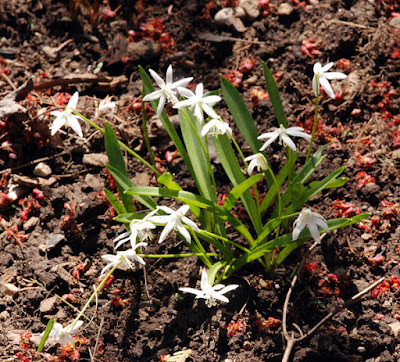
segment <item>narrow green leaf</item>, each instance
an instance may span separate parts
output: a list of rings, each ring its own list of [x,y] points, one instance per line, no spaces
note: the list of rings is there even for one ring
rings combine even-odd
[[[47,340],[53,326],[54,322],[54,318],[52,318],[49,320],[44,333],[41,339],[40,343],[38,347],[37,352],[40,353],[43,351],[46,340]]]
[[[175,146],[179,152],[191,175],[193,176],[194,174],[193,168],[187,153],[186,149],[183,144],[179,136],[174,127],[170,121],[165,111],[163,111],[160,119],[165,129],[171,138]],[[146,72],[143,67],[139,66],[139,73],[143,83],[144,90],[148,94],[154,91],[154,88],[151,80]],[[157,111],[158,101],[155,100],[150,102],[151,105],[155,112]]]
[[[110,172],[118,184],[119,183],[124,191],[130,188],[135,186],[131,180],[125,175],[111,165],[106,165],[106,167]],[[151,210],[153,210],[158,206],[156,202],[151,198],[147,196],[143,197],[139,195],[135,198],[143,205]],[[127,210],[128,212],[131,210]]]
[[[107,122],[105,125],[105,134],[104,139],[106,152],[111,166],[118,170],[122,174],[128,178],[128,173],[126,169],[124,158],[119,145],[118,140],[111,126]],[[134,204],[132,198],[124,194],[124,189],[122,185],[116,179],[117,186],[121,196],[122,201],[127,212],[134,212],[135,210]]]
[[[213,286],[215,278],[219,270],[227,264],[225,263],[220,261],[215,263],[214,263],[212,267],[207,271],[208,279],[210,285]]]
[[[119,198],[112,193],[112,192],[105,188],[103,188],[103,189],[108,200],[117,213],[118,214],[123,214],[127,212],[126,208],[125,207],[122,202],[118,199]]]
[[[272,73],[268,67],[265,63],[263,63],[264,75],[268,92],[274,111],[276,117],[279,124],[287,128],[287,124],[278,88]]]
[[[223,167],[232,184],[236,187],[241,184],[246,180],[232,147],[228,137],[225,135],[220,135],[217,137],[212,137],[214,146]],[[257,208],[253,197],[249,189],[242,191],[241,199],[252,222],[257,234],[259,234],[262,230],[262,224],[260,214]]]
[[[338,178],[333,180],[328,184],[326,185],[324,189],[338,188],[343,186],[349,179],[349,177],[338,177]],[[308,188],[311,188],[317,185],[319,181],[314,181],[307,185]]]
[[[223,206],[227,211],[231,211],[234,205],[244,192],[263,178],[264,178],[264,174],[259,173],[246,179],[241,183],[233,188],[230,192],[228,196],[223,205]]]
[[[221,87],[223,96],[226,103],[232,115],[235,122],[246,141],[249,145],[251,149],[254,154],[258,153],[262,145],[261,141],[256,138],[259,136],[257,129],[253,120],[243,100],[238,91],[228,80],[221,76]]]

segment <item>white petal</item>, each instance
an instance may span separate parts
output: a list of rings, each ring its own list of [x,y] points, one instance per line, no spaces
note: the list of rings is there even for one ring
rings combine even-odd
[[[318,73],[321,69],[322,67],[320,62],[316,62],[318,63],[315,63],[313,69],[314,73]]]
[[[247,170],[249,175],[250,175],[254,172],[253,171],[257,164],[257,161],[255,160],[253,160],[249,163],[248,168]]]
[[[149,71],[151,75],[156,82],[159,87],[161,88],[165,86],[165,82],[164,81],[156,72],[151,69],[149,69]]]
[[[141,264],[144,265],[146,264],[142,257],[138,256],[140,255],[135,255],[134,258],[135,259]]]
[[[323,220],[319,218],[317,218],[316,220],[315,218],[315,223],[323,229],[328,232],[329,232],[329,228],[326,222]]]
[[[305,224],[301,223],[300,222],[297,226],[295,223],[295,227],[292,233],[292,236],[293,240],[297,240],[299,236],[299,235],[304,228],[305,226]]]
[[[69,125],[73,130],[79,137],[83,137],[82,129],[77,117],[73,115],[69,115],[68,118],[68,123]]]
[[[79,93],[77,92],[75,92],[70,99],[68,103],[68,107],[73,108],[71,109],[76,109],[78,101],[79,95]]]
[[[209,282],[207,271],[204,269],[202,270],[201,279],[201,288],[203,291],[208,289],[210,287]]]
[[[169,66],[166,73],[166,84],[168,85],[172,84],[173,76],[173,74],[172,65],[169,65]]]
[[[196,97],[194,93],[190,90],[182,87],[178,87],[177,89],[179,93],[180,94],[187,98],[192,98]]]
[[[183,217],[182,220],[182,222],[191,227],[198,232],[200,231],[199,227],[190,219],[186,217]]]
[[[289,136],[284,133],[282,135],[282,140],[285,145],[289,147],[295,152],[296,152],[296,146],[292,140],[291,140]]]
[[[203,91],[204,87],[202,83],[199,83],[196,87],[195,94],[197,97],[202,98],[203,96]]]
[[[170,222],[164,228],[160,236],[160,238],[158,242],[159,244],[163,242],[172,230],[175,228],[175,224]]]
[[[239,286],[240,285],[232,284],[234,285],[229,285],[224,287],[223,289],[218,292],[221,294],[225,294],[230,291],[237,289]]]
[[[66,117],[66,115],[63,111],[62,114],[57,117],[53,122],[53,124],[51,127],[51,136],[52,136],[65,124],[67,120]]]
[[[209,95],[211,96],[203,97],[203,103],[207,104],[211,106],[212,106],[221,101],[221,97],[216,95]]]
[[[146,95],[143,99],[143,101],[150,101],[158,99],[164,94],[163,90],[157,90],[153,92]]]
[[[210,117],[214,118],[218,118],[218,114],[208,105],[203,103],[203,108],[204,112],[208,114]]]
[[[201,108],[197,103],[195,106],[194,113],[198,122],[202,123],[203,121],[203,113]]]
[[[190,244],[191,242],[191,236],[188,230],[181,224],[179,225],[178,223],[177,228],[178,230],[182,236],[186,241],[186,242]]]
[[[180,213],[180,214],[184,215],[190,210],[190,206],[188,205],[184,205],[182,206],[178,209],[176,213]]]
[[[258,157],[258,154],[254,154],[254,155],[249,156],[244,159],[246,162],[252,161],[254,159]]]
[[[332,62],[331,62],[327,64],[321,68],[321,72],[327,72],[331,67],[332,69],[332,67],[334,63]]]
[[[179,288],[179,290],[187,293],[191,293],[197,295],[195,296],[202,297],[200,296],[204,294],[204,292],[203,291],[188,287],[181,287],[183,288]]]
[[[303,130],[302,128],[298,127],[292,127],[288,129],[285,132],[291,136],[300,137],[304,138],[311,139],[311,135],[307,134],[309,133],[302,132]],[[300,130],[294,130],[294,128],[300,128]]]
[[[332,88],[329,83],[329,82],[325,77],[321,77],[319,80],[320,83],[323,88],[328,95],[329,96],[332,98],[335,98],[335,96]]]
[[[187,78],[186,78],[179,80],[175,82],[170,85],[170,88],[173,89],[180,87],[186,87],[193,79],[193,77],[189,77]]]
[[[64,112],[58,111],[53,111],[49,113],[53,116],[58,117],[63,114],[64,114]]]
[[[339,80],[347,78],[347,75],[339,72],[329,72],[324,74],[324,77],[329,80]]]
[[[268,138],[272,138],[276,139],[279,135],[280,131],[280,129],[276,129],[272,132],[268,132],[261,135],[257,137],[257,139],[262,140]]]
[[[172,209],[166,206],[158,206],[157,209],[160,210],[164,211],[166,213],[171,215],[176,213],[175,212],[173,209]]]
[[[274,137],[270,138],[260,149],[260,151],[263,151],[272,143],[278,138],[278,134],[274,135]]]
[[[214,124],[212,122],[208,122],[202,129],[201,133],[199,134],[203,137],[205,137],[207,135],[211,128],[213,128]]]
[[[191,99],[187,99],[187,100],[180,101],[173,105],[173,108],[178,109],[185,107],[193,106],[192,105],[193,103]],[[182,87],[181,89],[183,89]]]
[[[319,83],[317,86],[317,80],[315,74],[312,81],[312,88],[314,92],[315,96],[317,96],[317,91],[319,91]]]
[[[157,114],[158,118],[160,118],[166,102],[166,98],[165,94],[163,94],[160,96],[159,103],[157,109]]]
[[[80,320],[78,320],[78,321],[74,323],[74,324],[70,329],[68,325],[66,328],[67,330],[68,328],[68,333],[70,333],[70,334],[74,332],[80,328],[83,324],[84,322]]]
[[[73,340],[73,337],[68,333],[63,333],[60,337],[58,341],[62,346],[66,346],[69,342],[72,348],[74,344]]]
[[[313,223],[310,223],[308,226],[310,232],[315,241],[320,241],[320,234],[317,225]]]
[[[213,293],[212,296],[214,299],[217,299],[227,303],[229,303],[229,299],[226,297],[218,293]]]

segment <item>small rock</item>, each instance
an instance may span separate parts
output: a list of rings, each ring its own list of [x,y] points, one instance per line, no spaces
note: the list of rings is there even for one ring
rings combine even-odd
[[[40,304],[39,309],[41,313],[47,313],[51,312],[55,309],[57,301],[58,298],[55,296],[43,300]]]
[[[31,341],[36,348],[40,345],[42,338],[42,336],[40,335],[33,335],[29,340]]]
[[[82,160],[84,164],[86,164],[94,166],[104,167],[106,163],[107,165],[109,162],[107,155],[102,153],[89,153],[91,154],[86,154],[84,155]]]
[[[33,171],[34,175],[42,177],[47,177],[51,175],[52,173],[52,169],[46,163],[42,162],[38,163],[40,164],[37,164]]]
[[[363,280],[354,280],[353,282],[356,287],[358,292],[360,292],[366,289],[369,285],[370,284]]]
[[[160,53],[161,50],[160,45],[152,40],[143,40],[136,42],[127,44],[127,52],[128,56],[131,56],[137,58],[144,59],[153,58],[157,57]]]
[[[236,31],[242,33],[246,31],[247,29],[244,25],[241,19],[234,17],[232,17],[226,20],[226,25],[230,25],[234,27]]]
[[[0,320],[4,320],[2,321],[9,319],[10,317],[10,313],[7,311],[5,310],[1,312],[0,315]]]
[[[283,3],[281,4],[280,4],[277,11],[279,15],[284,16],[290,16],[293,11],[293,6],[288,3]]]
[[[373,239],[373,235],[368,233],[363,233],[361,236],[362,239],[366,241],[371,239],[372,237]]]
[[[50,237],[46,243],[46,249],[48,250],[52,249],[63,240],[65,240],[65,236],[62,234],[55,234],[51,236]]]
[[[240,7],[236,8],[224,8],[217,12],[214,17],[215,22],[219,25],[224,25],[228,19],[232,17],[236,17],[240,18],[245,16],[245,10]]]
[[[21,341],[20,334],[21,333],[25,331],[23,330],[14,330],[10,332],[6,335],[9,343],[13,345],[19,345]]]
[[[25,231],[28,230],[32,229],[34,227],[39,224],[40,219],[37,217],[32,217],[23,224],[23,228]]]
[[[395,28],[400,29],[400,18],[398,17],[394,17],[390,20],[389,25]]]
[[[258,0],[240,0],[239,3],[240,8],[244,9],[244,10],[249,18],[252,19],[256,19],[260,14],[260,6]]]
[[[361,353],[365,353],[366,350],[365,347],[361,346],[360,345],[357,349],[358,352]]]
[[[246,340],[243,344],[243,349],[246,351],[251,351],[253,348],[253,346],[251,342],[247,341]]]
[[[150,184],[151,177],[150,176],[147,172],[140,172],[142,173],[137,173],[135,176],[132,180],[133,183],[137,186],[149,186]]]
[[[398,320],[397,322],[395,322],[388,324],[388,325],[391,329],[394,335],[396,340],[398,341],[399,339],[400,323]]]
[[[376,194],[381,190],[380,186],[374,183],[370,182],[371,183],[367,183],[361,190],[364,195],[372,195]]]
[[[392,158],[395,160],[399,160],[400,158],[400,149],[396,149],[398,150],[394,150],[392,153]]]
[[[18,293],[19,290],[20,289],[13,284],[9,283],[0,283],[0,290],[4,295],[12,298],[13,297]]]
[[[99,175],[87,174],[85,177],[85,184],[89,187],[93,189],[95,191],[101,191],[105,185],[102,179]]]

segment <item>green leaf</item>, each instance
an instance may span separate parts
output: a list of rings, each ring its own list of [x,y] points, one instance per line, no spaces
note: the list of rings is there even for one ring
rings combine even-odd
[[[53,326],[54,322],[54,318],[50,318],[50,320],[49,320],[44,333],[41,339],[40,343],[38,347],[37,352],[40,353],[43,351],[46,340],[47,340]]]
[[[209,284],[212,286],[214,285],[214,281],[217,274],[219,270],[226,264],[220,261],[216,263],[212,265],[212,266],[207,272]]]
[[[186,150],[179,136],[174,127],[170,121],[165,111],[163,111],[160,119],[165,129],[171,138],[175,146],[179,152],[191,175],[193,176],[194,172],[193,173],[193,168],[189,158]],[[152,82],[143,67],[139,66],[139,73],[142,80],[144,89],[147,94],[153,93],[154,89]],[[155,112],[157,112],[158,100],[150,101],[150,103]]]
[[[286,246],[293,242],[292,235],[290,232],[262,245],[255,249],[245,254],[234,262],[229,272],[230,275],[235,272],[248,263],[262,257],[265,253],[274,251],[275,250]],[[369,213],[365,213],[346,219],[347,218],[342,218],[327,220],[327,224],[330,231],[344,227],[358,222],[371,215]],[[303,243],[306,239],[312,237],[308,229],[304,229],[300,234],[299,238],[295,242],[297,247]],[[279,263],[275,262],[278,267]],[[281,263],[284,260],[279,260]]]
[[[111,165],[106,165],[106,167],[110,172],[114,178],[116,182],[120,184],[124,191],[128,190],[130,188],[135,186],[131,180],[125,175]],[[158,206],[156,202],[151,198],[147,196],[143,197],[141,196],[137,196],[136,199],[143,205],[151,210],[153,210]],[[127,210],[128,212],[131,210]]]
[[[251,246],[254,242],[254,241],[251,235],[245,226],[236,218],[219,205],[208,200],[201,196],[186,191],[170,190],[153,187],[136,187],[129,188],[126,192],[127,194],[136,195],[143,195],[155,197],[167,197],[180,200],[189,206],[193,205],[212,212],[216,214],[220,218],[225,221],[228,221],[232,226],[238,230]]]
[[[251,149],[254,154],[258,153],[262,145],[261,141],[256,138],[259,136],[257,129],[251,116],[239,92],[228,80],[221,76],[221,83],[222,93],[225,101],[232,115],[235,122],[246,141],[249,145]]]
[[[338,188],[343,186],[349,179],[349,177],[340,177],[336,179],[331,181],[330,183],[326,185],[324,189]],[[319,181],[314,181],[307,185],[308,189],[309,188],[316,186]]]
[[[274,111],[274,112],[279,124],[287,128],[287,124],[278,88],[272,73],[268,67],[265,63],[263,63],[264,75],[268,92]]]
[[[112,192],[105,188],[103,188],[103,189],[108,200],[117,213],[118,214],[123,214],[127,212],[124,205],[123,204],[118,198],[119,197],[115,196]]]
[[[241,184],[246,180],[235,154],[233,151],[230,141],[226,135],[220,135],[217,137],[212,137],[215,148],[223,167],[232,184],[236,187]],[[248,189],[244,189],[241,198],[241,199],[253,224],[255,231],[256,229],[257,234],[261,232],[262,228],[262,224],[260,214],[257,208],[253,197]]]
[[[125,214],[121,214],[114,217],[113,220],[119,222],[126,224],[128,224],[133,220],[139,219],[143,219],[149,213],[123,213]]]
[[[107,122],[105,125],[105,137],[104,139],[106,152],[111,166],[118,170],[122,174],[128,178],[128,173],[126,169],[124,158],[119,145],[118,140],[111,126]],[[132,198],[124,194],[124,189],[122,185],[116,179],[117,187],[121,196],[122,201],[127,212],[135,212],[135,207]]]
[[[264,174],[259,173],[246,179],[241,183],[234,187],[230,192],[228,196],[223,205],[223,206],[227,211],[231,211],[233,207],[242,194],[252,186],[262,179],[264,178]]]

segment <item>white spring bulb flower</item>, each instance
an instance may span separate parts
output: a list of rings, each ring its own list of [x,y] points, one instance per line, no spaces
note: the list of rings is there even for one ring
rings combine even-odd
[[[52,111],[50,114],[57,117],[53,122],[52,126],[50,127],[51,131],[51,136],[55,135],[58,130],[63,126],[71,127],[76,134],[80,137],[83,137],[82,129],[77,116],[73,113],[73,109],[76,109],[77,103],[78,103],[79,93],[75,92],[69,101],[64,111],[60,112],[61,111]]]
[[[119,248],[123,243],[130,241],[132,250],[137,248],[136,244],[138,238],[140,242],[142,242],[147,239],[151,239],[152,235],[150,229],[153,229],[157,227],[151,222],[147,219],[155,214],[156,210],[147,215],[142,219],[133,219],[130,223],[130,230],[122,234],[115,239],[114,238],[114,243],[117,243],[115,249]]]
[[[322,67],[320,62],[315,63],[313,68],[314,76],[312,81],[312,85],[315,96],[319,93],[320,84],[325,91],[331,98],[335,98],[334,92],[328,80],[339,80],[344,79],[348,76],[339,72],[332,72],[326,73],[335,63],[331,62]],[[318,84],[316,83],[318,78]]]
[[[207,272],[204,268],[201,277],[201,291],[193,288],[187,287],[178,288],[183,292],[195,294],[197,298],[201,298],[206,299],[206,305],[209,307],[216,305],[216,300],[219,300],[228,303],[229,299],[223,295],[228,292],[234,290],[240,286],[235,284],[227,286],[222,284],[218,284],[214,286],[210,285]]]
[[[245,162],[250,162],[247,171],[250,176],[256,167],[258,172],[262,171],[260,170],[264,171],[268,169],[268,163],[265,157],[262,153],[258,153],[253,155],[252,155],[245,158]]]
[[[294,223],[294,227],[292,235],[293,240],[297,240],[300,233],[303,229],[307,226],[314,240],[320,242],[320,234],[318,229],[318,225],[327,232],[329,232],[329,228],[324,217],[318,213],[312,211],[308,208],[303,208],[300,214]]]
[[[149,69],[150,74],[154,79],[160,89],[153,92],[147,95],[143,99],[143,101],[150,101],[154,100],[159,99],[159,103],[157,109],[157,115],[159,119],[164,108],[166,102],[168,101],[174,104],[178,102],[177,93],[177,88],[180,87],[183,89],[186,89],[182,87],[186,87],[189,82],[193,80],[193,77],[186,78],[173,82],[173,74],[172,65],[170,65],[167,70],[166,75],[166,81],[163,80],[156,72],[151,69]]]
[[[144,242],[140,242],[135,245],[136,247],[135,249],[131,249],[124,251],[118,251],[116,255],[107,254],[101,256],[105,261],[110,262],[101,270],[100,277],[101,278],[107,270],[114,267],[118,265],[117,268],[122,270],[133,269],[133,261],[139,262],[140,264],[145,265],[144,261],[141,257],[137,255],[136,250],[138,247],[147,246],[148,244]]]
[[[211,108],[222,99],[220,96],[214,95],[204,96],[203,92],[204,88],[202,83],[199,83],[196,87],[195,93],[185,88],[177,87],[180,94],[187,98],[187,99],[179,102],[174,105],[174,108],[179,109],[185,107],[190,107],[194,109],[194,113],[198,122],[203,123],[203,111],[212,118],[218,118],[217,113]]]
[[[76,321],[72,326],[71,324],[64,328],[63,328],[62,324],[58,323],[54,323],[54,324],[49,334],[50,337],[52,337],[63,346],[65,346],[69,343],[72,347],[74,346],[74,342],[73,338],[71,334],[75,332],[77,330],[82,326],[83,322],[83,321],[78,320],[80,321]],[[44,333],[40,334],[43,335]]]
[[[227,132],[230,137],[232,134],[232,130],[227,122],[221,121],[220,119],[214,118],[213,117],[202,129],[201,134],[202,138],[208,134],[212,136],[218,137],[218,135],[226,134]]]
[[[158,243],[162,243],[168,235],[172,230],[176,230],[181,233],[184,239],[189,243],[191,242],[191,236],[188,230],[184,227],[182,223],[184,223],[198,232],[200,231],[197,225],[193,221],[188,218],[184,216],[189,210],[189,205],[183,205],[176,211],[168,207],[164,206],[158,206],[156,210],[162,210],[169,215],[159,215],[151,216],[148,220],[153,223],[166,225],[165,226],[160,236]]]
[[[297,149],[296,146],[289,136],[300,137],[308,139],[311,139],[311,135],[305,133],[303,128],[299,127],[292,127],[286,128],[281,124],[280,127],[275,129],[273,132],[268,132],[261,135],[257,138],[260,140],[269,138],[269,140],[260,148],[260,152],[264,150],[273,142],[278,138],[280,139],[278,141],[281,146],[282,145],[290,147],[295,153]]]

